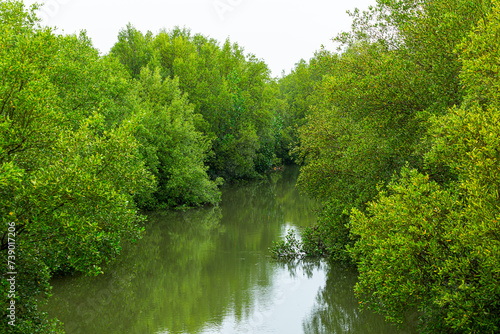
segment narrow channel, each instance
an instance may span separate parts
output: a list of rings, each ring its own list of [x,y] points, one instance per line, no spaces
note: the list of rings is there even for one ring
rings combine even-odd
[[[314,202],[299,193],[295,186],[299,168],[292,166],[282,171],[269,173],[264,180],[224,188],[221,206],[184,211],[167,211],[150,213],[145,237],[125,250],[116,262],[98,277],[66,277],[53,280],[53,295],[47,307],[49,314],[63,321],[68,334],[87,333],[103,334],[190,333],[377,333],[407,333],[385,322],[382,317],[367,311],[360,311],[352,290],[356,280],[356,271],[350,268],[317,260],[286,263],[277,262],[270,258],[269,248],[291,228],[298,230],[315,223]]]

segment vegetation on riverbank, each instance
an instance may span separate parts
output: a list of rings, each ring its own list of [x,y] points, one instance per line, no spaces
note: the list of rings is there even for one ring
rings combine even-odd
[[[277,245],[276,251],[322,256],[356,265],[361,275],[355,289],[362,305],[385,315],[390,322],[402,323],[407,312],[419,311],[423,333],[492,333],[500,331],[500,198],[500,113],[499,109],[500,1],[459,0],[411,1],[380,0],[366,12],[353,11],[353,29],[335,38],[342,48],[337,53],[320,49],[309,62],[300,61],[290,75],[273,80],[265,63],[228,40],[222,43],[183,28],[144,34],[130,25],[123,29],[109,55],[100,55],[86,34],[62,36],[38,25],[34,9],[25,9],[22,2],[4,0],[0,2],[0,184],[2,287],[2,318],[7,320],[7,306],[15,302],[16,328],[1,321],[0,330],[21,333],[63,332],[60,325],[37,310],[39,301],[50,294],[49,278],[55,273],[82,272],[93,276],[118,255],[123,244],[140,238],[145,224],[139,208],[189,207],[220,202],[219,187],[223,181],[255,178],[277,164],[295,161],[302,165],[299,183],[302,189],[323,204],[317,226],[304,231],[301,243],[291,237]],[[8,272],[17,271],[15,297],[11,296]]]
[[[499,228],[500,148],[499,107],[500,3],[496,1],[439,0],[435,1],[380,1],[366,12],[355,11],[351,14],[354,19],[352,31],[339,35],[336,39],[344,49],[336,55],[322,50],[308,63],[299,63],[294,71],[281,82],[285,95],[306,117],[298,129],[298,157],[303,164],[299,182],[307,193],[322,201],[324,206],[318,225],[303,234],[302,249],[310,255],[321,255],[355,264],[360,274],[355,290],[362,306],[384,314],[389,321],[402,324],[407,313],[419,311],[422,333],[496,333],[500,327],[500,240]]]
[[[52,28],[39,25],[35,6],[27,10],[20,1],[0,1],[0,146],[1,274],[2,304],[0,331],[17,333],[62,332],[61,326],[40,312],[38,306],[50,293],[49,279],[55,273],[80,272],[95,276],[119,254],[123,244],[141,238],[145,219],[138,209],[189,207],[218,203],[220,199],[219,187],[225,179],[254,178],[281,161],[275,152],[281,144],[281,118],[277,84],[271,79],[266,64],[251,55],[245,55],[242,48],[227,41],[221,46],[217,41],[179,29],[144,35],[129,25],[118,35],[118,41],[109,55],[100,55],[84,32],[77,35],[56,35]],[[15,305],[14,327],[6,321],[10,305]],[[9,272],[17,272],[12,282]]]

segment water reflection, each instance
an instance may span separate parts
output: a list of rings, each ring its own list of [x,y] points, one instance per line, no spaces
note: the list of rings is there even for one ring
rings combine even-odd
[[[340,334],[349,333],[364,334],[375,333],[379,334],[390,333],[415,333],[414,328],[407,328],[398,330],[396,327],[385,322],[384,318],[369,311],[361,311],[358,307],[358,302],[353,293],[353,288],[357,278],[357,274],[354,268],[331,263],[328,267],[328,272],[325,286],[318,291],[315,304],[311,312],[305,319],[303,323],[303,332],[309,334]]]
[[[195,319],[202,321],[210,318],[222,307],[214,303],[207,305],[202,302],[215,299],[206,295],[214,290],[204,288],[211,283],[208,276],[203,271],[211,259],[218,237],[223,229],[220,224],[221,208],[185,212],[170,212],[158,213],[154,215],[146,237],[123,254],[113,266],[107,270],[107,274],[95,278],[81,277],[54,281],[54,295],[49,305],[51,312],[65,323],[67,333],[155,333],[159,328],[168,327],[173,333],[196,332],[201,325]]]
[[[284,173],[271,173],[266,179],[243,186],[229,187],[223,190],[223,201],[220,207],[192,210],[185,212],[158,212],[150,213],[146,236],[136,244],[127,248],[116,262],[103,275],[94,278],[84,277],[65,278],[54,280],[54,297],[49,301],[48,312],[65,323],[67,333],[121,333],[346,333],[373,327],[384,329],[382,319],[366,317],[357,310],[352,290],[356,275],[346,269],[343,271],[319,261],[279,263],[270,259],[268,250],[274,241],[284,235],[287,226],[299,227],[310,226],[315,222],[313,211],[314,203],[299,195],[295,187],[297,169],[290,168]],[[394,331],[374,330],[378,333],[398,333]]]

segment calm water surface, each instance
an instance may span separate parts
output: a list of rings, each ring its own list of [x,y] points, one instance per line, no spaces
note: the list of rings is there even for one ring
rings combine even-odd
[[[48,306],[49,314],[63,321],[68,334],[81,333],[103,334],[112,333],[122,334],[177,333],[352,333],[405,333],[383,322],[382,317],[358,309],[352,290],[357,275],[352,269],[319,261],[279,263],[270,259],[269,252],[272,242],[284,236],[289,228],[299,229],[314,224],[313,202],[300,195],[295,187],[298,170],[290,166],[283,172],[269,174],[265,180],[241,186],[224,188],[222,204],[218,207],[192,210],[185,212],[157,212],[150,214],[146,236],[136,244],[127,248],[105,274],[94,278],[74,277],[53,280],[53,295]]]

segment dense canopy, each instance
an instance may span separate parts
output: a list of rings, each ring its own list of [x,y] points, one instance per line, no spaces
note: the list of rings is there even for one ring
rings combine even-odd
[[[334,38],[341,45],[337,53],[320,48],[309,61],[300,60],[289,75],[273,79],[265,62],[228,40],[221,42],[183,28],[143,33],[130,24],[122,29],[109,55],[99,54],[86,34],[60,35],[37,22],[36,6],[27,10],[21,1],[0,0],[0,185],[2,318],[16,323],[0,322],[0,331],[16,333],[64,333],[63,326],[38,309],[50,293],[49,279],[57,274],[80,273],[96,275],[119,254],[124,244],[138,240],[147,226],[144,210],[218,205],[221,184],[259,178],[267,171],[286,163],[300,163],[299,188],[322,203],[317,226],[304,230],[300,243],[290,235],[275,247],[275,251],[300,247],[310,256],[323,256],[358,267],[359,280],[354,290],[362,306],[383,314],[388,321],[400,324],[417,313],[421,333],[494,333],[500,331],[500,107],[499,103],[500,1],[471,0],[380,0],[366,12],[352,11],[353,29]],[[12,304],[15,308],[15,320],[7,317]]]

